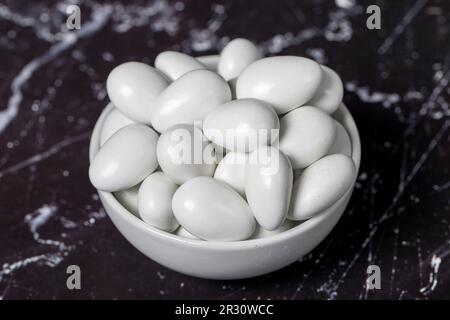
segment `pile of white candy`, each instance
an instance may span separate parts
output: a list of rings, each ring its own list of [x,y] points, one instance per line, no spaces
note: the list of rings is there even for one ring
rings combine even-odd
[[[157,228],[186,237],[215,241],[232,241],[263,237],[289,229],[298,222],[312,217],[332,205],[351,187],[357,172],[351,157],[351,141],[344,127],[330,116],[340,106],[343,95],[342,81],[334,71],[307,58],[292,56],[262,58],[257,48],[246,39],[234,39],[221,52],[217,71],[212,70],[207,57],[197,59],[182,53],[167,51],[158,55],[155,61],[155,68],[139,62],[127,62],[114,68],[107,80],[107,91],[114,108],[105,119],[101,133],[101,147],[92,162],[89,170],[90,180],[97,189],[113,192],[122,204],[145,222]],[[195,137],[200,137],[200,150],[213,158],[188,163],[175,161],[181,146],[185,150],[194,150]],[[217,165],[214,150],[222,146],[227,153]],[[193,139],[175,140],[173,134],[182,129]],[[263,134],[256,139],[254,133],[261,132],[276,132],[275,139],[273,135]]]

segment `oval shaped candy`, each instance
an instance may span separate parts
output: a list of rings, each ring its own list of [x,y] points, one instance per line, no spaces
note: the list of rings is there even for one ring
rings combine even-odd
[[[121,205],[129,211],[134,215],[138,217],[139,217],[138,202],[138,193],[140,185],[140,184],[137,185],[132,187],[128,189],[115,192],[114,195],[116,198],[121,204]]]
[[[140,216],[143,221],[157,228],[170,232],[174,231],[179,225],[174,216],[172,210],[172,198],[178,186],[163,173],[161,172],[155,172],[147,177],[142,183],[139,189],[138,199],[139,213]]]
[[[327,155],[336,154],[344,154],[350,157],[351,157],[352,151],[352,147],[350,138],[345,128],[337,121],[335,121],[336,127],[336,134],[335,139],[331,147],[327,153]]]
[[[136,122],[150,124],[151,113],[156,99],[163,90],[168,86],[168,82],[164,78],[157,70],[150,66],[140,62],[126,62],[114,68],[110,73],[107,79],[106,85],[108,95],[113,104],[127,117]]]
[[[245,190],[247,171],[248,158],[249,154],[248,153],[228,152],[222,160],[218,164],[214,174],[214,178],[222,181],[226,183],[243,196],[245,195]]]
[[[271,230],[277,229],[284,221],[288,211],[293,181],[293,171],[289,159],[275,147],[261,147],[254,151],[249,157],[248,171],[245,191],[248,203],[257,221],[264,229]]]
[[[335,122],[328,114],[317,108],[308,106],[304,106],[290,112],[283,117],[280,122],[280,130],[279,141],[274,141],[274,145],[278,144],[280,150],[289,157],[294,170],[305,168],[326,154],[330,148],[335,138],[336,128]]]
[[[196,59],[186,54],[174,51],[166,51],[159,53],[155,60],[155,67],[167,76],[171,80],[173,81],[177,79],[181,76],[190,71],[202,69],[206,69],[206,67]]]
[[[163,172],[173,181],[177,184],[181,184],[194,177],[199,176],[212,176],[216,166],[216,160],[213,146],[205,137],[200,129],[192,125],[179,124],[163,132],[160,137],[157,144],[157,156],[159,164]]]
[[[176,80],[163,91],[156,101],[155,107],[152,112],[152,124],[156,131],[161,132],[176,124],[192,124],[197,120],[201,120],[214,109],[231,99],[231,91],[226,81],[214,72],[207,70],[195,70],[185,74]]]
[[[342,101],[344,90],[342,81],[337,73],[331,69],[325,66],[321,65],[322,73],[322,79],[318,89],[313,97],[307,104],[313,106],[317,107],[330,114],[336,111]]]
[[[335,203],[351,187],[356,175],[355,165],[350,157],[340,154],[334,154],[322,158],[314,163],[304,170],[294,184],[292,192],[290,208],[289,209],[288,218],[292,220],[304,220],[310,218],[326,209]]]
[[[261,59],[255,62],[250,65],[239,75],[236,86],[237,98],[256,98],[267,102],[272,105],[278,114],[283,114],[293,109],[303,105],[313,97],[321,81],[322,72],[319,64],[312,60],[307,58],[292,56],[279,56]]]
[[[100,135],[100,145],[103,145],[106,141],[109,138],[116,132],[120,129],[130,124],[134,124],[135,122],[124,115],[117,109],[112,109],[111,111],[104,120]]]
[[[254,99],[238,99],[224,104],[214,109],[205,119],[203,123],[203,130],[206,137],[211,141],[231,151],[244,152],[250,152],[259,146],[271,145],[271,141],[278,137],[279,121],[276,113],[270,105],[262,101]]]
[[[255,229],[255,220],[249,207],[242,197],[230,187],[222,182],[210,177],[197,177],[188,181],[177,189],[172,200],[172,207],[176,218],[183,227],[190,233],[204,240],[219,241],[235,241],[247,239],[251,236]]]
[[[253,43],[246,39],[242,38],[238,38],[231,41],[225,46],[221,52],[219,61],[218,66],[218,72],[225,80],[229,80],[236,77],[249,65],[262,57],[261,53],[257,47]]]
[[[134,186],[143,180],[157,168],[158,164],[156,154],[156,146],[158,139],[157,133],[146,125],[138,124],[131,124],[121,129],[108,139],[95,156],[89,168],[89,176],[92,184],[98,189],[105,191],[113,192],[128,189]]]

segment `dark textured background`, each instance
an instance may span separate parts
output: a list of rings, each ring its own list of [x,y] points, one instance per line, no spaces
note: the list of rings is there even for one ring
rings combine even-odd
[[[446,0],[388,1],[355,2],[350,0],[330,1],[194,1],[176,2],[161,0],[131,5],[127,2],[85,2],[81,3],[82,27],[79,32],[66,31],[64,2],[0,1],[0,297],[7,299],[28,298],[187,298],[360,299],[419,299],[450,298],[450,196],[449,149],[450,7]],[[317,248],[301,261],[270,275],[243,281],[211,281],[192,278],[165,269],[140,254],[119,234],[105,214],[87,175],[89,136],[96,120],[106,103],[105,81],[109,71],[116,65],[130,59],[152,63],[157,53],[165,49],[180,50],[197,56],[217,52],[231,37],[248,37],[260,46],[266,55],[291,54],[308,56],[335,69],[345,81],[345,99],[360,129],[363,151],[362,164],[356,188],[348,209],[331,235]],[[365,7],[376,2],[382,9],[382,30],[370,32],[365,26]],[[382,290],[370,291],[365,289],[366,267],[371,264],[380,265],[382,278]],[[82,269],[82,291],[66,290],[66,267],[77,263]]]

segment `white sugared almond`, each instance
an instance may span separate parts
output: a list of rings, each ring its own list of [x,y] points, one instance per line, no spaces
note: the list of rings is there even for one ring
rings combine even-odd
[[[248,205],[240,195],[225,183],[211,177],[196,177],[188,181],[178,188],[172,200],[172,207],[176,218],[181,225],[190,233],[204,240],[217,241],[234,241],[247,239],[253,234],[256,224],[252,213]]]
[[[176,79],[190,71],[202,69],[207,69],[204,65],[196,59],[186,54],[178,52],[172,51],[166,51],[159,53],[155,60],[155,67],[168,77],[172,81],[176,80]]]
[[[111,136],[99,150],[95,156],[89,168],[89,175],[91,183],[98,189],[105,191],[113,192],[128,189],[138,184],[156,169],[158,165],[156,154],[156,147],[158,136],[156,132],[147,126],[142,124],[131,124],[121,129]]]
[[[313,97],[320,84],[322,76],[322,71],[319,64],[312,60],[307,58],[292,56],[279,56],[261,59],[255,62],[250,65],[242,71],[238,78],[236,88],[237,98],[256,98],[267,102],[272,105],[278,114],[284,114],[291,110],[303,105]]]
[[[237,99],[224,104],[216,108],[207,115],[203,123],[203,130],[206,137],[211,141],[231,151],[244,152],[251,152],[259,146],[263,146],[270,145],[273,139],[277,137],[280,124],[276,113],[268,103],[255,99]]]
[[[197,120],[201,121],[212,111],[224,103],[231,100],[231,91],[226,81],[220,75],[208,70],[194,70],[183,75],[172,83],[160,94],[155,103],[151,117],[151,122],[154,129],[161,132],[177,124],[193,124]]]
[[[247,178],[245,191],[248,203],[257,221],[264,229],[271,230],[277,229],[284,221],[288,211],[293,181],[293,171],[289,159],[276,148],[267,146],[259,148],[250,154],[249,159]]]
[[[283,117],[280,122],[280,132],[278,146],[281,151],[289,157],[294,170],[305,168],[325,155],[330,148],[335,138],[336,128],[335,122],[328,114],[315,107],[305,106],[296,109],[290,112]],[[277,145],[276,141],[273,145]]]
[[[157,228],[170,232],[174,231],[179,225],[174,216],[172,210],[172,198],[178,186],[162,172],[155,172],[147,177],[140,185],[138,196],[139,215],[143,221]]]
[[[154,68],[146,64],[139,62],[126,62],[115,67],[108,76],[106,84],[108,96],[117,109],[118,109],[127,117],[136,122],[150,124],[151,112],[155,105],[156,99],[159,95],[168,85],[167,80]]]
[[[294,184],[292,192],[290,208],[289,209],[288,218],[292,220],[304,220],[310,218],[326,209],[343,196],[345,192],[349,189],[354,181],[356,173],[355,165],[350,157],[340,154],[335,154],[324,157],[315,162],[303,171]]]
[[[253,43],[246,39],[241,38],[237,38],[229,42],[222,50],[218,64],[218,72],[225,80],[229,80],[238,77],[241,72],[249,65],[254,62],[262,58],[261,52]]]

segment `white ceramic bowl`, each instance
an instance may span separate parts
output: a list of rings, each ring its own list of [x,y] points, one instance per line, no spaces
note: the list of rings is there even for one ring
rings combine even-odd
[[[262,275],[282,268],[296,261],[316,247],[331,231],[344,212],[352,193],[354,185],[354,181],[352,187],[333,205],[318,215],[284,232],[265,238],[231,242],[204,241],[185,238],[159,230],[145,223],[122,206],[111,192],[98,191],[100,199],[107,213],[117,228],[131,244],[149,258],[173,270],[196,277],[212,279],[234,279],[247,278]],[[361,150],[359,134],[353,118],[347,108],[342,104],[333,116],[345,127],[349,134],[352,144],[352,156],[358,172],[360,164]],[[110,105],[103,111],[96,124],[90,142],[89,156],[91,161],[98,150],[100,145],[100,133],[106,115],[113,109]]]

